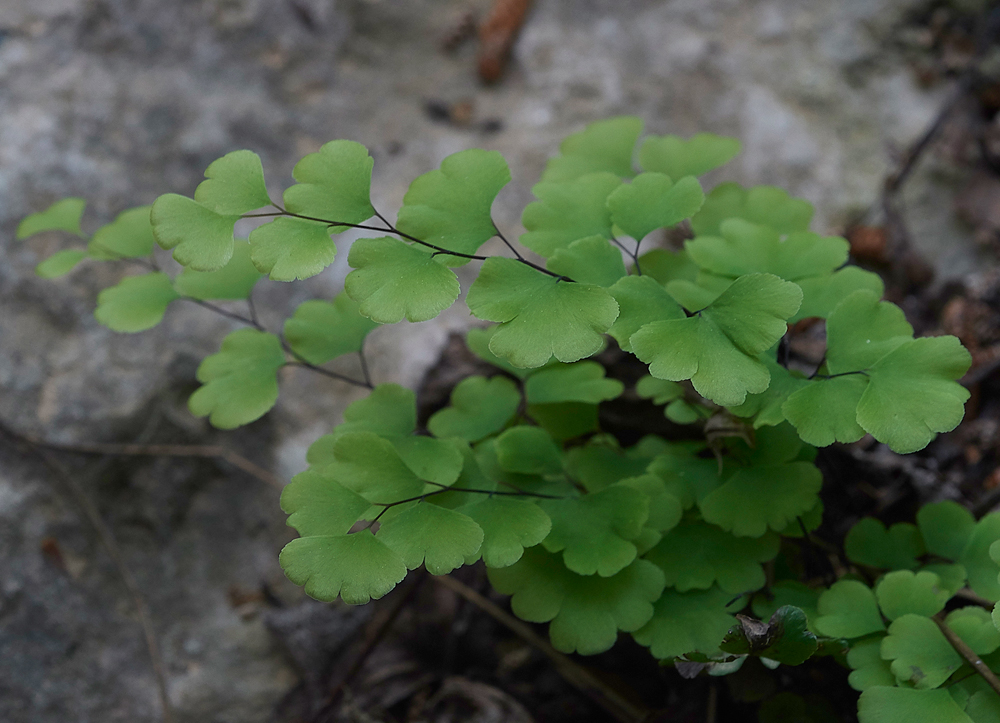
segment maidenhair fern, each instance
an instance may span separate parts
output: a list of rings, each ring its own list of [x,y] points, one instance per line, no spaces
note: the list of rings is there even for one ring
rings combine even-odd
[[[315,598],[360,603],[383,596],[416,567],[437,575],[483,560],[492,583],[522,619],[548,624],[552,643],[560,651],[598,654],[627,632],[664,662],[686,661],[723,675],[754,655],[769,665],[799,665],[815,654],[836,655],[849,666],[865,723],[1000,720],[1000,632],[988,609],[1000,596],[1000,513],[977,520],[953,502],[926,505],[912,524],[857,523],[844,543],[851,568],[829,587],[797,579],[792,562],[823,517],[815,447],[871,436],[898,452],[914,452],[960,422],[968,392],[956,382],[970,367],[970,355],[954,337],[915,338],[899,307],[883,300],[879,277],[849,264],[846,240],[809,231],[813,207],[777,188],[723,183],[705,195],[697,177],[729,161],[740,150],[737,140],[712,135],[647,137],[635,152],[642,123],[625,116],[597,123],[568,138],[547,166],[523,215],[522,252],[495,229],[490,208],[511,174],[499,153],[472,149],[454,154],[411,184],[394,224],[374,208],[368,196],[374,161],[359,143],[335,140],[299,161],[280,205],[268,194],[259,157],[239,150],[211,163],[193,198],[170,194],[125,213],[90,237],[85,247],[61,251],[38,266],[40,276],[59,276],[83,261],[131,260],[144,271],[100,293],[96,317],[114,331],[137,332],[156,325],[173,302],[247,299],[261,276],[287,282],[321,273],[339,251],[331,235],[353,227],[373,232],[352,244],[344,293],[300,305],[277,334],[249,316],[223,311],[246,324],[202,362],[189,409],[222,429],[246,424],[264,415],[279,399],[278,369],[300,364],[370,389],[308,453],[309,468],[287,484],[280,503],[299,535],[279,556],[287,575]],[[457,301],[462,288],[452,267],[482,260],[465,300],[472,315],[490,325],[469,331],[468,347],[497,371],[456,385],[449,404],[418,430],[415,395],[394,383],[371,384],[363,358],[365,336],[380,324],[430,320]],[[598,405],[627,394],[650,400],[689,432],[683,442],[650,435],[627,447],[599,428]],[[825,320],[827,350],[818,368],[791,367],[779,351],[792,322],[811,316]],[[69,198],[22,221],[18,236],[59,229],[79,236],[83,201]],[[632,390],[592,359],[610,340],[649,367]],[[682,223],[693,235],[680,251],[644,247],[658,231]],[[319,366],[348,353],[361,355],[363,379],[350,378]],[[184,268],[172,278],[157,265],[153,239]],[[779,696],[760,710],[771,721],[797,705]],[[234,238],[234,225],[242,218],[267,219],[245,239]],[[507,251],[483,256],[482,244],[498,235]]]

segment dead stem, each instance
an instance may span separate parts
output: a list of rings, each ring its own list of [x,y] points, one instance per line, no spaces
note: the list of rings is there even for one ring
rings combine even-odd
[[[623,697],[620,693],[567,656],[557,651],[545,640],[536,634],[528,625],[517,619],[469,587],[449,576],[434,576],[434,581],[459,595],[478,607],[548,657],[563,678],[587,696],[621,723],[639,723],[647,719],[649,711]]]

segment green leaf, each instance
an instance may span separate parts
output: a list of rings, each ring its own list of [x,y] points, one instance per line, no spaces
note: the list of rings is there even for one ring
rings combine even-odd
[[[856,442],[864,436],[865,432],[856,420],[857,406],[867,386],[867,379],[861,375],[849,375],[828,379],[821,379],[801,384],[798,389],[789,395],[780,408],[785,418],[794,425],[803,441],[816,446],[827,446],[836,442],[849,443]]]
[[[334,434],[326,436],[334,438],[345,432],[372,432],[385,437],[410,435],[416,429],[416,397],[413,391],[393,383],[384,383],[376,386],[369,395],[350,404],[344,412],[344,422],[336,428]],[[314,453],[311,447],[307,460],[312,464],[320,463],[319,458],[311,455],[320,453],[319,449]],[[331,456],[327,461],[333,461]]]
[[[406,568],[399,556],[371,534],[369,529],[354,534],[339,536],[320,536],[300,538],[292,541],[285,546],[279,557],[280,564],[291,581],[304,587],[306,593],[314,598],[331,602],[339,596],[348,604],[363,604],[383,596],[405,577]]]
[[[359,431],[344,433],[336,437],[332,447],[336,459],[325,469],[344,486],[374,504],[386,505],[421,495],[425,484],[404,462],[391,441],[384,439],[373,432]]]
[[[696,213],[704,201],[704,195],[701,186],[693,176],[669,176],[662,173],[641,173],[631,183],[622,185],[609,195],[607,203],[612,215],[612,222],[630,236],[639,242],[655,229],[671,227]]]
[[[583,575],[592,575],[596,573],[602,577],[610,577],[626,567],[636,558],[636,547],[631,541],[638,537],[648,517],[649,501],[646,495],[630,487],[614,485],[599,492],[560,500],[541,500],[538,505],[550,516],[552,523],[551,531],[541,544],[551,553],[562,552],[566,567],[573,572]]]
[[[676,135],[650,136],[645,139],[639,151],[639,163],[644,170],[661,173],[673,178],[681,178],[685,176],[699,176],[728,162],[740,152],[741,144],[738,139],[706,133],[698,133],[686,141]]]
[[[174,291],[170,278],[163,273],[156,272],[138,276],[126,277],[115,286],[103,290],[98,296],[98,304],[94,314],[97,321],[115,331],[131,333],[145,330],[157,325],[162,319],[167,307],[179,295]]]
[[[958,339],[951,336],[918,338],[908,341],[875,363],[869,370],[869,383],[857,407],[857,421],[866,431],[898,453],[904,454],[923,449],[937,433],[951,431],[962,421],[965,404],[971,392],[955,382],[966,373],[971,365],[971,356]]]
[[[950,560],[959,560],[976,525],[975,519],[969,511],[955,501],[946,500],[941,502],[923,505],[916,513],[916,520],[928,552]]]
[[[155,240],[150,219],[151,206],[142,206],[121,212],[114,221],[102,227],[95,232],[88,244],[88,252],[92,258],[108,260],[145,257],[152,253]]]
[[[813,206],[807,201],[790,197],[783,189],[771,186],[756,186],[748,190],[735,183],[724,183],[715,187],[707,197],[700,211],[691,220],[692,227],[697,235],[719,235],[722,222],[730,218],[740,218],[753,223],[769,226],[780,234],[807,231],[814,212]]]
[[[801,292],[796,285],[768,274],[751,274],[738,279],[705,310],[690,318],[652,322],[641,328],[630,339],[635,354],[650,366],[650,372],[654,377],[676,381],[690,379],[698,393],[723,406],[743,404],[748,393],[761,393],[769,386],[770,374],[757,357],[781,338],[787,329],[785,320],[795,312],[801,300]]]
[[[566,468],[572,478],[582,483],[588,492],[597,492],[623,479],[640,476],[645,472],[649,460],[630,457],[622,451],[616,439],[609,435],[593,436],[586,444],[570,448],[566,454]]]
[[[208,416],[212,425],[221,429],[232,429],[249,423],[261,417],[274,406],[278,396],[277,371],[286,361],[280,342],[274,335],[252,329],[242,329],[231,333],[224,338],[219,352],[204,359],[197,370],[197,380],[203,384],[189,399],[189,410],[197,417]]]
[[[507,430],[496,439],[496,447],[498,463],[503,470],[523,474],[546,474],[557,473],[563,470],[560,451],[547,432],[538,427],[522,425]]]
[[[866,290],[881,298],[884,292],[884,284],[877,274],[852,266],[848,266],[828,275],[804,278],[797,281],[803,292],[803,304],[789,322],[793,323],[804,318],[813,317],[828,318],[837,306],[855,291]]]
[[[466,335],[466,345],[473,354],[482,360],[520,379],[525,378],[535,370],[527,370],[515,367],[505,360],[497,356],[490,350],[489,344],[498,326],[492,325],[486,328],[470,328]]]
[[[990,690],[980,690],[972,695],[966,707],[966,714],[971,717],[975,723],[1000,723],[1000,699],[994,691]]]
[[[645,556],[665,573],[667,585],[681,591],[709,588],[717,582],[719,587],[731,594],[741,594],[761,588],[766,580],[760,563],[773,559],[778,552],[779,538],[771,533],[757,538],[737,538],[712,525],[703,522],[685,520],[665,535],[660,543]]]
[[[353,141],[337,140],[324,144],[319,151],[306,156],[297,163],[293,170],[293,177],[299,182],[284,191],[283,198],[286,209],[291,212],[331,222],[342,222],[348,224],[359,224],[375,215],[375,211],[370,202],[370,188],[373,160],[364,146]],[[345,225],[330,228],[335,233],[345,230]]]
[[[920,615],[910,614],[901,616],[891,624],[881,646],[881,654],[884,659],[891,661],[891,670],[900,683],[907,683],[918,689],[934,689],[943,683],[962,665],[963,660],[947,640],[935,622]]]
[[[752,603],[753,613],[762,619],[769,618],[780,608],[787,605],[794,606],[802,610],[806,614],[811,626],[813,621],[818,617],[817,607],[820,591],[809,587],[797,581],[783,580],[777,582],[766,590],[754,596]]]
[[[608,331],[623,351],[633,351],[630,339],[634,333],[644,326],[656,321],[686,318],[684,312],[674,299],[651,276],[626,276],[607,289],[619,305],[620,314]]]
[[[411,246],[391,237],[373,239],[361,239],[353,243],[349,253],[348,262],[355,270],[348,274],[345,284],[346,293],[360,305],[361,314],[379,323],[395,323],[404,318],[412,322],[429,320],[454,303],[460,292],[460,285],[454,272],[435,261],[434,257],[419,248]]]
[[[371,505],[368,501],[340,484],[334,477],[324,471],[310,469],[293,477],[289,484],[283,489],[280,500],[282,510],[289,515],[287,524],[297,530],[301,536],[345,535]]]
[[[73,270],[77,265],[81,261],[88,256],[87,252],[75,249],[67,249],[55,253],[37,265],[35,271],[40,278],[47,279],[57,278],[66,274]]]
[[[989,612],[978,606],[968,606],[951,611],[946,617],[944,622],[952,630],[978,655],[983,656],[988,655],[1000,648],[1000,633],[994,625]]]
[[[803,515],[816,505],[823,475],[811,462],[793,462],[788,464],[747,467],[740,469],[721,485],[699,501],[699,508],[705,520],[737,536],[748,537],[760,537],[769,529],[779,532],[797,517]]]
[[[664,249],[654,249],[638,257],[639,265],[643,276],[649,276],[662,285],[675,280],[683,280],[694,282],[699,275],[699,268],[690,258],[684,249],[675,252]]]
[[[572,362],[593,354],[603,346],[603,335],[619,315],[618,305],[606,291],[597,286],[564,282],[541,273],[513,259],[492,257],[484,261],[478,277],[468,292],[467,303],[472,314],[478,318],[501,323],[489,342],[492,353],[506,359],[516,366],[529,368],[542,366],[552,355],[562,362]]]
[[[666,284],[665,288],[669,295],[688,311],[697,312],[708,306],[718,298],[732,283],[732,278],[712,275],[703,272],[698,274],[697,283],[681,279],[672,281]]]
[[[601,171],[609,172],[621,177],[633,176],[632,159],[635,145],[643,126],[642,119],[632,116],[621,116],[587,124],[585,130],[568,136],[560,145],[560,155],[549,160],[542,176],[542,181],[565,181],[574,179],[586,174]]]
[[[484,535],[483,543],[480,551],[484,562],[488,568],[508,567],[520,560],[525,549],[537,545],[550,533],[551,521],[547,514],[533,502],[504,496],[488,496],[477,502],[458,509],[470,517],[482,528]]]
[[[859,699],[858,723],[972,723],[972,719],[968,717],[945,690],[918,690],[903,688],[876,686],[866,690]]]
[[[568,403],[528,405],[527,415],[550,434],[556,441],[563,441],[575,438],[585,434],[598,431],[598,405],[573,402]]]
[[[568,182],[536,184],[531,191],[539,200],[528,204],[524,209],[521,221],[527,232],[520,236],[520,243],[546,258],[551,257],[557,250],[568,247],[574,241],[596,235],[611,239],[612,231],[611,213],[606,204],[606,199],[622,182],[620,178],[610,173],[594,173]]]
[[[853,293],[841,302],[827,320],[827,335],[828,341],[827,366],[831,374],[839,374],[867,369],[913,337],[913,330],[899,307],[888,302],[881,302],[873,292],[862,290]]]
[[[896,523],[887,530],[882,522],[874,518],[867,517],[862,519],[851,528],[845,539],[844,547],[847,557],[853,562],[877,568],[893,570],[902,569],[915,569],[918,565],[917,558],[926,552],[919,530],[914,525],[907,523]]]
[[[529,472],[523,473],[504,469],[500,462],[498,447],[498,439],[490,438],[477,444],[474,450],[475,458],[479,469],[485,478],[503,486],[508,489],[514,489],[535,493],[561,495],[573,492],[569,484],[562,480],[546,480],[543,476]],[[516,457],[520,445],[511,444],[508,451]]]
[[[448,486],[454,483],[460,475],[463,465],[462,455],[453,440],[438,439],[421,435],[408,435],[389,439],[402,460],[413,472],[419,478],[441,486]]]
[[[967,569],[969,587],[979,595],[993,601],[1000,600],[1000,584],[998,578],[1000,566],[990,555],[992,544],[1000,539],[1000,513],[990,513],[979,520],[969,537],[959,561]]]
[[[479,376],[473,376],[465,379],[456,386],[451,395],[451,406],[437,412],[428,420],[428,429],[437,437],[458,437],[469,442],[475,442],[502,430],[518,410],[522,398],[515,384],[505,377],[497,376],[489,379]]]
[[[744,418],[753,417],[753,425],[756,430],[764,426],[776,426],[787,420],[787,416],[783,406],[795,392],[811,384],[799,372],[790,372],[769,355],[765,354],[761,357],[763,364],[767,367],[771,377],[768,389],[761,393],[747,395],[745,403],[728,409],[732,414]],[[803,441],[808,441],[811,445],[815,443],[803,437]],[[812,421],[814,417],[808,416],[806,421]],[[803,431],[799,428],[800,437]],[[853,416],[854,409],[850,409]]]
[[[81,236],[80,219],[85,208],[86,200],[79,198],[67,198],[56,202],[43,211],[25,217],[19,224],[16,231],[16,239],[21,240],[40,232],[56,230],[66,231]]]
[[[615,247],[603,236],[596,235],[576,240],[567,246],[556,249],[546,265],[549,270],[572,279],[577,282],[609,287],[627,274],[622,257],[621,250]]]
[[[649,498],[649,516],[645,523],[645,528],[660,533],[666,532],[674,528],[681,521],[683,514],[683,508],[679,499],[668,490],[666,484],[656,475],[647,474],[626,478],[620,481],[619,486],[634,488]],[[659,542],[659,537],[650,548]],[[640,551],[640,555],[645,553]]]
[[[484,242],[497,233],[491,215],[491,207],[498,193],[510,180],[510,172],[500,152],[471,149],[452,154],[444,159],[439,170],[434,170],[420,176],[412,182],[405,196],[396,224],[400,231],[441,248],[465,254],[474,254]],[[461,265],[467,263],[467,258],[443,256],[449,265]]]
[[[165,249],[173,249],[173,258],[182,265],[200,271],[215,271],[226,265],[232,256],[234,242],[233,229],[239,215],[221,215],[189,198],[175,194],[166,194],[157,198],[152,207],[150,217],[156,242]]]
[[[859,691],[864,691],[875,686],[895,686],[896,682],[895,676],[892,672],[890,663],[882,658],[880,653],[881,645],[884,635],[873,637],[853,642],[847,654],[846,659],[853,672],[849,676],[848,680],[851,687]]]
[[[875,589],[876,597],[883,614],[888,620],[892,621],[906,614],[914,614],[930,617],[944,609],[945,604],[950,597],[949,591],[943,588],[939,577],[931,572],[924,571],[916,573],[908,570],[888,572],[879,582]]]
[[[721,222],[720,236],[700,236],[685,243],[685,248],[692,260],[704,269],[718,275],[734,278],[749,273],[770,273],[790,281],[830,274],[847,260],[849,249],[847,241],[839,237],[825,237],[806,231],[795,232],[783,237],[771,227],[752,223],[740,218],[733,218]]]
[[[221,215],[241,215],[271,204],[264,181],[262,164],[257,154],[247,150],[239,150],[230,153],[212,162],[205,171],[206,180],[197,187],[194,196],[195,201]]]
[[[655,566],[639,559],[612,577],[578,575],[566,569],[560,557],[534,547],[525,550],[522,559],[508,567],[488,570],[490,582],[500,593],[512,595],[511,606],[515,614],[523,620],[540,623],[551,621],[549,633],[554,647],[564,653],[595,654],[609,649],[614,645],[619,629],[628,632],[637,630],[647,623],[653,615],[653,603],[663,591],[663,575]]]
[[[735,623],[735,618],[726,611],[726,604],[733,594],[716,587],[701,591],[682,592],[668,588],[655,603],[653,617],[644,627],[633,633],[633,637],[640,644],[650,648],[651,654],[658,659],[665,660],[693,652],[711,654],[718,651],[719,646],[730,627]]]
[[[919,567],[918,572],[924,571],[933,573],[939,577],[940,581],[939,586],[949,593],[949,597],[953,596],[960,590],[966,586],[967,576],[967,572],[964,566],[959,564],[933,563]]]
[[[695,455],[696,450],[687,450],[678,445],[673,445],[668,451],[657,456],[648,468],[649,472],[656,474],[666,482],[670,491],[679,498],[686,509],[702,499],[721,483],[717,460],[700,458]]]
[[[375,537],[400,556],[408,569],[415,569],[424,563],[428,572],[434,575],[446,574],[463,565],[466,558],[474,555],[479,551],[484,535],[483,530],[471,518],[460,512],[435,505],[419,503],[382,523]]]
[[[215,271],[197,271],[189,267],[184,269],[174,280],[174,288],[180,295],[201,300],[236,300],[248,298],[252,289],[262,276],[251,261],[249,242],[238,238],[234,243],[233,255],[226,265]]]
[[[293,350],[312,364],[323,364],[344,354],[361,351],[366,335],[379,325],[359,313],[359,305],[343,292],[331,302],[313,300],[305,302],[297,307],[293,316],[284,322],[284,335]]]
[[[597,403],[617,398],[624,391],[624,384],[618,380],[605,378],[605,368],[601,364],[591,361],[583,361],[568,365],[560,364],[536,372],[525,382],[525,394],[529,404],[541,404],[571,402]]]
[[[661,380],[651,376],[647,375],[640,379],[636,385],[636,393],[640,398],[651,399],[654,404],[660,405],[665,404],[679,398],[683,397],[684,393],[683,387],[678,383],[666,380]]]
[[[250,234],[251,258],[255,267],[261,272],[269,274],[270,279],[278,281],[290,281],[309,278],[318,274],[333,262],[336,252],[336,246],[325,224],[288,217],[281,217],[255,228]]]
[[[818,616],[814,622],[815,629],[822,635],[837,638],[857,638],[886,629],[879,611],[875,596],[871,589],[862,583],[854,580],[840,580],[832,585],[829,589],[821,594],[817,604]]]

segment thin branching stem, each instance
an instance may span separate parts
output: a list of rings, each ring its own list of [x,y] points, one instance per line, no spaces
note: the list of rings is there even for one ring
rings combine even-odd
[[[370,379],[358,380],[311,363],[294,350],[283,337],[279,337],[279,341],[284,351],[294,359],[286,362],[285,366],[292,366],[301,367],[330,378],[356,386],[372,389],[373,385]],[[255,311],[251,305],[252,319],[222,308],[212,303],[190,297],[180,297],[185,300],[190,301],[227,318],[238,321],[259,331],[270,333],[259,321],[256,317]]]
[[[325,224],[329,227],[344,227],[390,233],[433,250],[433,256],[440,255],[448,255],[471,260],[486,260],[491,257],[473,254],[468,254],[444,248],[413,236],[396,228],[383,216],[376,211],[376,216],[386,224],[386,228],[376,226],[324,219],[295,213],[281,209],[277,212],[246,214],[241,218],[270,218],[282,216],[296,218]],[[547,269],[526,259],[518,253],[504,237],[500,236],[516,255],[515,260],[542,273],[555,278],[559,281],[573,282],[570,278]]]

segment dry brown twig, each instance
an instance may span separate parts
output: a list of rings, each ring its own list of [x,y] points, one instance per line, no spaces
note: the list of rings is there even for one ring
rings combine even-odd
[[[621,723],[640,723],[648,718],[650,711],[624,697],[616,690],[565,655],[554,649],[549,643],[534,632],[528,625],[517,619],[471,588],[449,576],[435,576],[430,579],[457,594],[478,607],[545,655],[564,679],[583,693]]]
[[[953,631],[946,624],[938,614],[932,618],[952,647],[994,691],[1000,694],[1000,681],[985,662]]]
[[[56,443],[28,434],[15,431],[0,423],[1,431],[34,447],[67,453],[89,455],[207,458],[221,459],[259,480],[279,490],[284,488],[286,480],[255,463],[231,449],[218,445],[145,444],[117,443]]]
[[[158,643],[147,606],[136,581],[126,563],[111,528],[105,523],[98,510],[76,479],[59,463],[46,453],[44,446],[0,423],[0,434],[6,437],[16,446],[24,447],[41,461],[67,488],[96,532],[103,546],[116,567],[123,582],[131,597],[139,618],[155,678],[161,705],[163,723],[172,723],[173,717],[167,689],[165,671]]]

